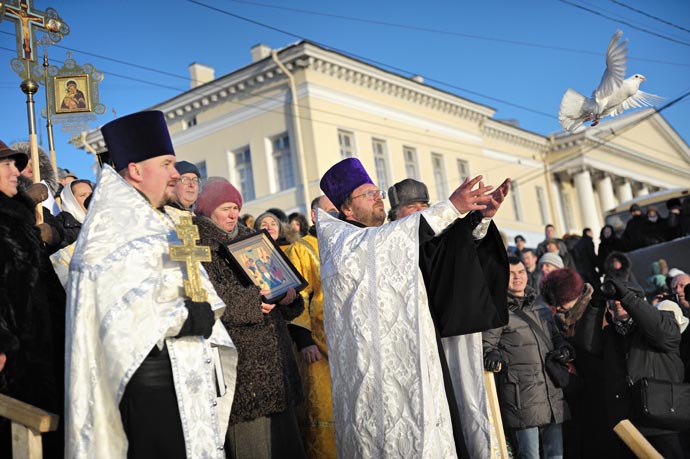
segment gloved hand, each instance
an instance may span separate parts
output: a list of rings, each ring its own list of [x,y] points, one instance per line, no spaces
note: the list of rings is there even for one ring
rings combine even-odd
[[[500,372],[505,363],[499,351],[497,350],[491,350],[485,355],[484,360],[484,367],[487,371],[496,372]]]
[[[60,236],[57,230],[48,223],[44,222],[36,225],[40,232],[40,236],[43,242],[48,246],[56,246],[60,241]]]
[[[574,360],[575,358],[575,349],[569,345],[565,345],[553,351],[553,358],[561,364],[565,364]]]
[[[188,298],[185,298],[185,306],[189,312],[188,316],[177,337],[192,336],[203,336],[206,340],[212,335],[212,328],[215,322],[213,310],[208,302],[195,302]]]
[[[38,204],[48,198],[48,190],[47,186],[41,183],[34,183],[25,191],[32,200],[34,204]]]
[[[612,277],[608,277],[604,283],[601,288],[602,292],[608,299],[621,300],[629,291],[629,289],[623,285],[622,281]]]

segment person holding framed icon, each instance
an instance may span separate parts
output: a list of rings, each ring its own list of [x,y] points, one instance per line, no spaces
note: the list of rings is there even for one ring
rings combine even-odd
[[[268,291],[239,276],[235,266],[229,266],[226,260],[227,246],[239,239],[250,237],[253,231],[238,223],[242,202],[241,193],[224,178],[211,178],[197,200],[194,222],[199,228],[200,243],[211,247],[212,261],[203,264],[217,292],[227,306],[222,320],[238,350],[237,382],[225,447],[228,456],[236,459],[281,457],[304,458],[305,454],[293,407],[302,401],[302,389],[286,323],[299,316],[305,307],[302,299],[291,286],[274,304],[264,301]],[[241,269],[255,268],[259,277],[273,276],[256,249],[243,254]]]

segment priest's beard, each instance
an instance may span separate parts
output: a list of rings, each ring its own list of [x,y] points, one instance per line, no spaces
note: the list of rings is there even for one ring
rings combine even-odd
[[[379,227],[385,222],[386,214],[382,202],[380,206],[376,205],[366,208],[357,208],[353,209],[354,219],[367,227]]]

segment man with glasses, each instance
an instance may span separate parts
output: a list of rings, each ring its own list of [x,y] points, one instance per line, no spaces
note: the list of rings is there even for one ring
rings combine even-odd
[[[347,158],[330,168],[320,181],[321,188],[340,212],[340,220],[320,211],[317,216],[322,286],[324,293],[324,311],[331,376],[336,444],[339,457],[469,457],[458,421],[453,391],[445,384],[449,380],[438,337],[443,333],[458,334],[445,319],[452,319],[455,311],[445,310],[430,302],[435,266],[420,271],[420,259],[426,259],[422,247],[449,226],[466,221],[467,214],[479,225],[487,227],[492,223],[482,218],[493,216],[508,192],[509,179],[495,190],[481,182],[481,176],[466,181],[454,191],[449,199],[425,210],[385,225],[384,192],[377,188],[357,158]],[[457,252],[441,259],[450,260]],[[470,211],[485,211],[478,215]],[[456,243],[455,250],[463,249]]]
[[[175,163],[175,167],[180,176],[176,183],[174,190],[174,200],[169,203],[169,205],[178,209],[193,212],[193,207],[199,195],[199,190],[200,170],[193,164],[186,161],[180,161]]]

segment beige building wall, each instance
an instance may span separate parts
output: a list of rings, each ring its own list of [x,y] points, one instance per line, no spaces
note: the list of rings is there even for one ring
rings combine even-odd
[[[626,197],[666,188],[690,185],[690,149],[661,116],[650,110],[638,111],[602,122],[598,127],[571,134],[543,136],[494,119],[495,109],[439,90],[419,81],[398,75],[303,41],[280,50],[275,54],[293,78],[299,116],[295,115],[293,87],[266,47],[252,51],[257,61],[232,73],[203,84],[152,108],[165,112],[178,158],[205,165],[208,176],[224,176],[240,189],[235,153],[250,147],[255,199],[245,199],[243,213],[258,214],[271,207],[307,213],[311,199],[321,194],[318,181],[328,168],[342,159],[339,134],[346,134],[352,142],[349,154],[360,159],[374,181],[386,187],[411,175],[403,153],[407,149],[416,152],[414,177],[428,184],[432,202],[447,197],[460,182],[461,169],[472,176],[482,174],[486,183],[498,186],[505,177],[513,179],[513,192],[496,217],[496,222],[510,239],[521,233],[532,246],[543,240],[543,225],[553,223],[560,235],[567,232],[580,234],[584,226],[591,226],[598,234],[605,210]],[[273,138],[289,135],[294,186],[280,191],[273,159]],[[382,148],[387,171],[380,181],[377,175],[374,141]],[[98,151],[106,150],[99,129],[87,134],[87,144]]]

